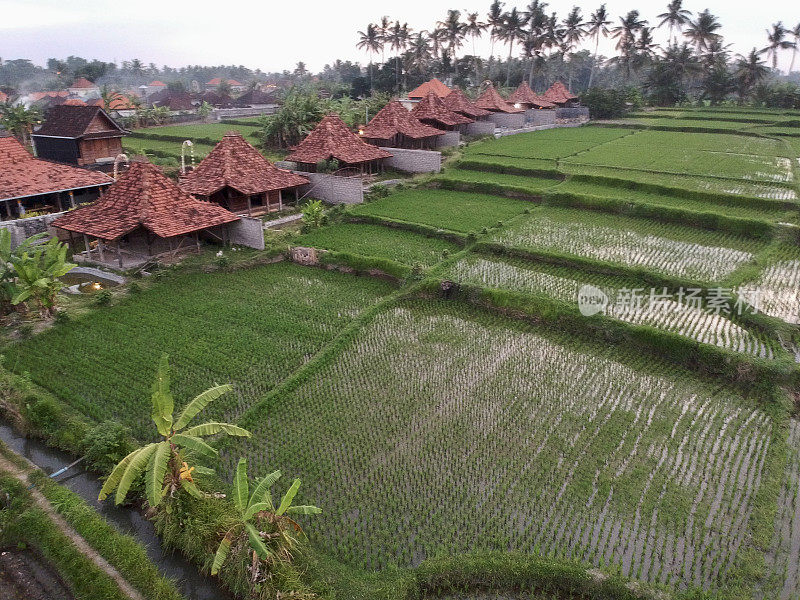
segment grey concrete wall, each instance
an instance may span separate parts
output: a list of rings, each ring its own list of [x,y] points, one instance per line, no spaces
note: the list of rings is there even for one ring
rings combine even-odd
[[[556,109],[556,118],[561,119],[566,119],[589,118],[589,111],[588,107],[575,107],[573,108],[560,108]]]
[[[11,237],[11,245],[12,249],[17,247],[27,238],[36,234],[49,232],[53,233],[49,228],[50,223],[65,213],[63,212],[45,215],[8,221],[0,222],[0,227],[8,229]]]
[[[552,109],[528,109],[525,114],[527,123],[536,126],[554,124],[556,123],[556,110]]]
[[[242,217],[239,221],[228,224],[228,230],[230,237],[230,243],[236,245],[242,245],[260,250],[265,248],[263,225],[262,221],[258,218]]]
[[[363,202],[363,184],[360,177],[344,177],[326,174],[295,171],[297,173],[309,179],[310,184],[299,187],[301,197],[306,195],[334,204],[354,204]]]
[[[497,127],[504,128],[522,128],[525,124],[525,112],[517,113],[499,113],[493,113],[488,116],[488,120],[494,123]]]
[[[248,108],[240,108],[214,109],[211,114],[212,118],[218,121],[222,121],[226,119],[232,119],[244,117],[274,114],[277,110],[277,105],[261,105]]]
[[[441,153],[436,151],[393,148],[386,148],[393,156],[385,160],[384,164],[388,167],[401,171],[411,173],[424,173],[439,172],[441,169]]]
[[[457,131],[448,131],[441,136],[437,136],[434,147],[436,148],[451,147],[458,146],[460,142],[460,133]]]
[[[496,124],[490,121],[476,121],[467,125],[466,126],[465,131],[466,135],[476,136],[483,135],[491,135],[495,134]]]

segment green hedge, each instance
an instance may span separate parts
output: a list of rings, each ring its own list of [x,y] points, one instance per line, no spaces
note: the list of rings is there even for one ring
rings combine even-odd
[[[378,257],[369,257],[346,252],[332,251],[326,251],[319,256],[319,261],[321,265],[339,266],[349,267],[359,274],[367,274],[371,271],[379,271],[386,274],[396,281],[401,281],[406,279],[411,272],[411,268],[405,265],[389,259]]]
[[[346,221],[352,223],[369,223],[402,229],[418,233],[426,236],[439,238],[447,240],[462,247],[468,243],[468,236],[463,234],[426,225],[408,222],[390,218],[368,215],[357,215],[359,216],[347,215]]]
[[[495,163],[465,159],[461,159],[456,164],[457,167],[469,170],[528,176],[563,180],[565,176],[554,167],[553,169],[538,169],[515,166],[504,165]]]
[[[445,175],[439,177],[431,183],[432,188],[436,186],[450,190],[476,192],[518,199],[533,201],[540,201],[543,194],[534,192],[528,189],[516,186],[497,183],[483,182],[470,182],[454,179],[449,179]]]

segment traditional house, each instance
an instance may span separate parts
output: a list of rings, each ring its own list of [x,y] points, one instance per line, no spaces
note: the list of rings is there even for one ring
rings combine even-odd
[[[391,101],[379,111],[367,125],[358,132],[362,138],[377,146],[420,149],[421,148],[433,148],[436,144],[437,138],[445,133],[443,131],[422,123],[397,101]]]
[[[555,108],[555,104],[540,96],[533,91],[524,80],[513,93],[508,97],[508,102],[513,104],[515,108],[532,109],[550,109]]]
[[[577,103],[578,97],[570,92],[564,84],[560,81],[556,81],[551,86],[544,94],[543,97],[547,100],[553,103],[559,107],[569,107],[573,106]]]
[[[440,97],[430,91],[412,110],[411,114],[424,124],[430,125],[442,130],[457,131],[463,130],[464,126],[474,122],[474,119],[466,117],[447,108]]]
[[[190,173],[181,179],[180,186],[186,192],[218,204],[237,214],[246,213],[252,217],[283,209],[284,193],[292,192],[296,201],[298,187],[309,183],[308,179],[290,171],[277,168],[265,158],[237,132],[228,132],[200,164]]]
[[[234,105],[231,96],[217,91],[207,91],[199,97],[200,102],[205,102],[214,107],[219,108],[230,108]]]
[[[147,98],[147,104],[156,107],[164,106],[173,111],[190,111],[196,108],[190,94],[184,91],[173,91],[165,88],[154,93]]]
[[[85,78],[82,77],[75,80],[67,89],[69,94],[81,98],[95,97],[100,95],[100,88],[95,84]]]
[[[233,79],[228,79],[227,83],[231,90],[231,91],[236,93],[243,92],[246,88],[246,86],[239,82]],[[222,78],[218,77],[212,79],[205,84],[206,90],[209,91],[215,90],[219,87],[222,82]]]
[[[239,220],[238,216],[216,204],[199,200],[184,191],[162,173],[158,167],[146,162],[132,162],[130,166],[96,203],[68,212],[52,222],[51,226],[64,233],[60,237],[67,237],[74,250],[78,240],[82,237],[85,250],[83,258],[127,268],[141,265],[155,256],[175,254],[186,249],[200,249],[200,234],[225,241],[229,238],[227,225]]]
[[[389,152],[369,144],[353,133],[348,128],[338,115],[332,114],[323,118],[301,143],[294,147],[287,160],[296,162],[301,170],[315,173],[318,162],[336,160],[342,168],[353,168],[371,173],[380,169],[383,160],[392,156]]]
[[[426,97],[430,92],[440,98],[444,98],[450,94],[452,90],[438,79],[434,78],[429,81],[425,82],[410,92],[408,94],[408,98],[414,100],[420,100]]]
[[[522,108],[516,108],[501,97],[492,84],[489,85],[482,95],[474,102],[476,106],[494,113],[500,113],[512,114],[524,112]]]
[[[36,158],[32,156],[15,137],[0,137],[0,201],[2,218],[9,219],[23,217],[27,213],[45,213],[58,212],[96,199],[101,191],[112,183],[112,179],[105,174]]]
[[[0,89],[0,103],[4,103],[8,101],[8,95],[1,91]]]
[[[110,167],[118,155],[122,153],[121,138],[129,133],[115,122],[100,106],[76,106],[62,105],[53,107],[47,112],[44,125],[32,134],[33,143],[38,157],[79,166]]]
[[[460,89],[456,88],[443,99],[444,106],[454,112],[458,113],[475,120],[483,120],[491,114],[490,111],[477,107],[473,101],[469,99],[465,93]]]
[[[120,93],[114,93],[109,100],[109,106],[106,108],[110,111],[122,111],[133,110],[136,108],[132,101],[126,96]],[[105,102],[102,97],[90,102],[90,106],[94,106],[106,109]]]
[[[149,99],[150,95],[160,91],[167,90],[167,85],[159,80],[155,80],[151,82],[146,86],[146,94]]]
[[[264,106],[276,106],[280,103],[277,97],[277,88],[273,88],[273,93],[266,92],[256,89],[250,90],[246,92],[233,101],[234,106],[242,108]]]

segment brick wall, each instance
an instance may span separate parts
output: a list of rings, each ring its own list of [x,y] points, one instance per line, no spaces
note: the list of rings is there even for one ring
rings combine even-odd
[[[493,113],[488,116],[488,120],[494,123],[497,127],[506,128],[522,128],[525,124],[525,113]]]
[[[386,148],[393,156],[385,160],[384,164],[388,167],[401,171],[411,173],[424,173],[439,172],[441,169],[441,153],[436,151],[393,148]]]

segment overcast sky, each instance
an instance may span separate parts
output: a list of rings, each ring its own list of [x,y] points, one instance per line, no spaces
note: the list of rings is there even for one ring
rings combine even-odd
[[[291,69],[301,60],[315,73],[337,58],[367,62],[367,55],[356,49],[357,32],[384,15],[406,22],[415,30],[432,28],[450,8],[477,10],[484,16],[490,1],[454,0],[406,0],[402,2],[368,2],[355,0],[286,2],[240,0],[182,3],[159,0],[138,0],[115,3],[93,0],[0,0],[0,55],[3,59],[28,58],[43,65],[47,58],[73,55],[119,62],[137,57],[144,62],[178,67],[190,64],[239,64],[268,71]],[[754,47],[763,48],[766,44],[766,28],[781,19],[787,27],[800,23],[800,5],[794,0],[770,0],[754,3],[741,0],[685,0],[684,6],[695,13],[708,7],[721,21],[723,34],[734,52],[745,52]],[[635,7],[655,26],[655,15],[662,13],[668,0],[658,1],[607,0],[606,4],[614,19]],[[547,11],[556,10],[562,18],[575,3],[570,0],[551,0]],[[600,4],[601,0],[579,4],[586,18]],[[784,70],[788,69],[792,53],[785,51],[778,65]],[[478,52],[487,55],[489,50],[488,35],[477,46]],[[506,10],[515,5],[523,9],[528,0],[506,2]],[[601,53],[612,53],[613,44],[601,42]],[[657,40],[663,44],[667,36],[666,30],[657,33]],[[469,40],[461,52],[472,52]],[[496,45],[495,54],[508,52]],[[800,67],[799,57],[794,69]]]

